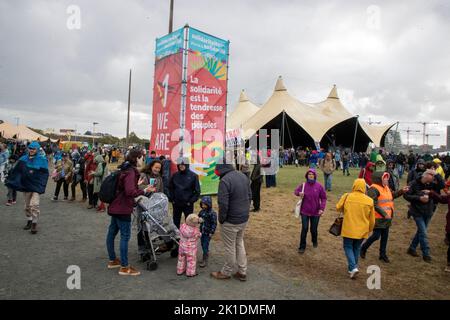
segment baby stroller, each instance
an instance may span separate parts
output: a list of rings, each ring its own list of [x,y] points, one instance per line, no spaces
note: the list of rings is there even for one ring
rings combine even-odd
[[[179,232],[168,212],[168,197],[163,193],[153,193],[149,198],[141,196],[137,200],[137,206],[136,208],[138,232],[142,230],[144,234],[145,244],[145,248],[141,255],[141,261],[147,263],[147,270],[156,270],[158,266],[156,256],[164,252],[170,251],[171,257],[178,257],[178,246]]]

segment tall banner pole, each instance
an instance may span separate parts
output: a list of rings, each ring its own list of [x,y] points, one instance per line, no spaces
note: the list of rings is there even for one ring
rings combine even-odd
[[[225,117],[224,121],[225,125],[225,130],[223,140],[224,151],[224,155],[226,155],[227,149],[226,139],[227,125],[227,119],[228,101],[228,83],[229,65],[229,51],[227,51],[227,62],[226,71],[227,69],[226,76],[226,93],[225,112]],[[228,47],[229,49],[230,42],[229,40],[228,43]]]
[[[187,94],[187,80],[188,56],[189,26],[187,23],[184,27],[183,35],[184,33],[183,51],[182,74],[182,89],[181,100],[180,123],[180,127],[181,131],[180,138],[180,152],[179,157],[183,157],[184,153],[184,149],[186,124],[186,108],[187,100],[186,102]]]

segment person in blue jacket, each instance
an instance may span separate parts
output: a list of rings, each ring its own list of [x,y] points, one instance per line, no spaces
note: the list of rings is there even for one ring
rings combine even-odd
[[[48,161],[46,157],[39,153],[40,148],[40,144],[35,141],[28,146],[28,151],[23,156],[19,158],[18,162],[8,177],[8,181],[6,183],[7,187],[11,188],[17,191],[24,193],[25,203],[25,208],[27,219],[27,223],[23,230],[31,230],[32,235],[37,233],[37,224],[40,213],[39,205],[40,199],[40,194],[44,194],[49,176],[48,165]]]

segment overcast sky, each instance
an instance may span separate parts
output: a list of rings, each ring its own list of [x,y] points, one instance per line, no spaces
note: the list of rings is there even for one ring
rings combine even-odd
[[[440,125],[430,125],[428,132],[441,135],[429,138],[430,144],[438,145],[445,144],[446,126],[450,124],[450,2],[445,0],[354,1],[220,0],[175,0],[174,30],[187,23],[196,28],[230,41],[229,97],[229,112],[235,107],[241,89],[245,89],[250,99],[260,106],[271,95],[278,75],[282,75],[289,92],[303,102],[317,102],[325,99],[333,84],[337,84],[339,95],[350,112],[360,115],[363,121],[411,121],[438,121]],[[82,132],[92,129],[92,122],[100,122],[95,130],[125,137],[129,69],[133,68],[131,130],[146,138],[150,136],[155,38],[168,33],[169,0],[79,1],[0,0],[0,119],[15,122],[38,128],[74,128]],[[66,12],[70,5],[78,5],[81,15],[81,29],[71,30],[66,26],[71,15]],[[401,123],[399,130],[422,127],[418,124]],[[421,134],[411,137],[411,142],[422,143]],[[401,131],[405,141],[406,133]]]

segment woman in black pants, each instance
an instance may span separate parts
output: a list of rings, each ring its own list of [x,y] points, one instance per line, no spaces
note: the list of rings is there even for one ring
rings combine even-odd
[[[258,155],[257,158],[257,163],[255,164],[250,177],[251,185],[250,183],[252,194],[253,208],[254,206],[253,212],[257,212],[260,211],[260,198],[261,186],[263,181],[263,177],[261,174],[261,168],[260,159]]]

